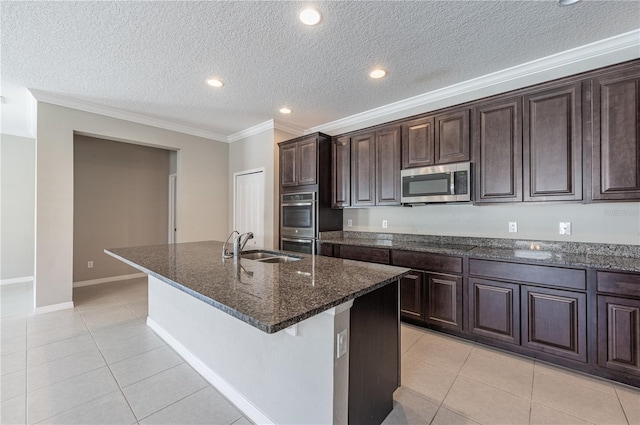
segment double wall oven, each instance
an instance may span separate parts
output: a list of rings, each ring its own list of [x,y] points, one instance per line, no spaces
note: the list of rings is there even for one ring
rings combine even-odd
[[[299,252],[311,254],[315,254],[317,233],[317,205],[316,192],[301,192],[297,193],[282,194],[281,199],[280,223],[281,249],[289,251]]]

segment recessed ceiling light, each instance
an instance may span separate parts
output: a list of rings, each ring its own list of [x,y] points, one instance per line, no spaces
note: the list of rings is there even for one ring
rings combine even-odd
[[[369,74],[371,78],[376,79],[383,78],[385,75],[386,77],[386,71],[382,69],[375,69]]]
[[[299,15],[299,19],[306,25],[310,26],[315,25],[319,23],[321,19],[321,14],[316,10],[311,8],[307,8],[302,11]]]
[[[222,87],[223,85],[223,84],[220,80],[216,79],[208,79],[207,82],[210,86],[217,87]]]
[[[288,108],[284,107],[280,109],[279,108],[279,112],[283,114],[290,114],[292,111]]]
[[[562,6],[567,6],[572,5],[582,0],[559,0],[559,4]]]

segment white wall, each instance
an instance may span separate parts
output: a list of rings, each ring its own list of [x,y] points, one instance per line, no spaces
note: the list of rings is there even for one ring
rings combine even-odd
[[[35,139],[0,134],[0,191],[1,195],[0,208],[0,280],[5,281],[23,278],[28,279],[34,275],[34,216],[35,194]]]
[[[278,150],[277,143],[283,140],[294,138],[295,136],[279,130],[270,129],[232,143],[229,147],[229,180],[230,184],[229,203],[229,231],[233,230],[233,190],[234,184],[233,179],[234,173],[253,169],[264,168],[265,172],[265,191],[264,195],[265,209],[265,229],[264,240],[265,248],[278,248],[278,234],[279,230],[278,201],[279,175]]]
[[[39,102],[37,110],[36,167],[35,306],[39,308],[58,305],[65,306],[72,300],[73,241],[73,132],[120,141],[177,150],[178,195],[177,234],[178,242],[225,239],[227,233],[228,209],[225,201],[229,195],[228,162],[228,144],[99,115]]]
[[[640,203],[575,204],[563,203],[497,205],[495,206],[451,205],[441,204],[412,207],[378,207],[366,209],[345,209],[343,228],[348,231],[360,231],[480,237],[607,243],[640,245]],[[558,226],[560,221],[568,221],[572,223],[572,234],[568,236],[558,235]],[[511,220],[518,223],[518,233],[508,233],[508,224]],[[382,222],[388,219],[388,229],[382,229]],[[348,219],[352,219],[352,227],[347,227]]]

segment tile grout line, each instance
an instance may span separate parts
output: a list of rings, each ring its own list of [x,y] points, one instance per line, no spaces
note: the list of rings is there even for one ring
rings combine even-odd
[[[614,387],[614,391],[616,395],[616,399],[617,398],[628,425],[631,425],[631,422],[628,416],[621,399],[618,391],[617,388]]]

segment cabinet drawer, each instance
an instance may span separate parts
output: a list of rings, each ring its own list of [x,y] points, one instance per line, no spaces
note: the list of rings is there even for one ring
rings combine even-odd
[[[469,264],[469,274],[471,275],[495,278],[558,287],[575,289],[576,290],[586,290],[586,270],[553,267],[512,263],[488,260],[470,259]]]
[[[444,255],[395,250],[392,253],[392,261],[393,265],[407,267],[415,269],[437,272],[453,273],[462,274],[462,258]]]
[[[333,257],[334,255],[334,246],[335,245],[331,244],[322,243],[320,246],[320,255],[324,256]]]
[[[635,297],[640,297],[640,274],[612,272],[597,271],[597,291]]]
[[[371,262],[386,264],[390,264],[390,251],[387,249],[366,247],[360,246],[342,245],[340,247],[339,254],[340,258],[348,259]]]

